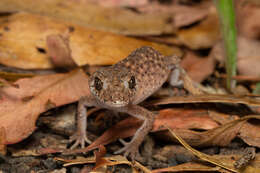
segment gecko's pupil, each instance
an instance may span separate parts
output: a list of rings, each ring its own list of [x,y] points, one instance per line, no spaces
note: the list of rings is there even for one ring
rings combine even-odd
[[[132,89],[134,89],[136,85],[135,78],[136,77],[132,76],[131,77],[128,83],[129,84],[129,88]]]
[[[97,77],[95,77],[94,82],[95,89],[99,91],[103,88],[103,82]]]

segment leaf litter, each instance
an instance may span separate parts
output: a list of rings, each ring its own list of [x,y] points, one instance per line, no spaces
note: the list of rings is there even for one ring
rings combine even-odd
[[[43,15],[77,24],[88,27],[111,32],[130,35],[158,35],[164,33],[171,33],[174,29],[170,21],[172,15],[168,13],[159,13],[139,15],[131,10],[127,9],[114,7],[115,8],[109,8],[103,7],[94,3],[84,2],[83,1],[77,2],[73,0],[64,1],[56,0],[49,1],[33,0],[23,0],[23,4],[14,0],[2,0],[0,3],[0,11],[5,12],[9,12],[20,11]]]
[[[196,95],[190,96],[178,96],[163,98],[156,98],[143,104],[158,113],[153,129],[153,137],[161,142],[167,141],[176,142],[166,130],[165,125],[173,129],[177,136],[179,141],[185,140],[189,145],[185,144],[186,148],[202,159],[214,164],[208,165],[192,161],[167,168],[153,169],[154,165],[143,166],[139,163],[134,164],[119,156],[107,156],[112,149],[109,145],[115,145],[111,142],[121,138],[131,137],[142,122],[132,118],[127,118],[113,125],[109,128],[88,147],[70,152],[74,154],[99,148],[94,157],[84,157],[77,160],[60,158],[55,159],[67,163],[63,166],[71,166],[77,164],[96,164],[95,171],[107,171],[107,166],[126,164],[130,166],[133,172],[140,170],[144,172],[212,171],[221,172],[227,171],[240,172],[242,170],[234,168],[234,162],[243,155],[216,155],[210,156],[202,154],[188,146],[205,147],[215,146],[224,147],[232,146],[234,141],[238,138],[242,139],[244,145],[260,147],[259,126],[259,116],[253,113],[239,114],[239,111],[231,114],[216,111],[212,106],[218,104],[217,111],[223,105],[236,104],[232,108],[242,110],[241,104],[245,105],[252,111],[259,106],[258,96],[250,95],[209,95],[200,91],[200,86],[193,87],[193,81],[200,82],[211,79],[215,71],[216,61],[224,63],[222,59],[213,57],[215,47],[221,47],[220,43],[216,44],[220,38],[217,15],[212,4],[203,4],[199,6],[182,1],[180,6],[178,1],[167,6],[157,2],[140,4],[125,2],[132,8],[136,8],[143,16],[128,9],[121,8],[122,4],[112,4],[103,12],[104,7],[86,1],[62,2],[59,6],[55,0],[49,3],[49,9],[43,7],[49,2],[24,0],[20,3],[2,0],[0,4],[0,10],[10,12],[14,10],[30,12],[13,14],[1,17],[0,22],[0,62],[6,65],[26,69],[63,67],[81,65],[111,65],[128,55],[132,50],[143,45],[149,45],[166,55],[170,55],[174,53],[179,55],[186,54],[182,64],[191,78],[184,79],[189,82],[188,91]],[[6,144],[19,142],[31,135],[35,135],[36,121],[40,114],[57,107],[75,102],[82,96],[90,94],[87,89],[88,79],[81,69],[61,74],[41,75],[31,73],[27,76],[19,73],[12,73],[1,72],[3,78],[7,80],[8,76],[19,88],[11,87],[5,84],[1,92],[0,119],[1,130],[0,137],[0,150],[4,155]],[[254,57],[240,59],[238,63],[240,75],[257,76],[257,71],[252,70],[252,64],[257,68],[257,56],[258,34],[256,29],[259,22],[253,22],[241,30],[244,37],[248,30],[253,32],[245,38],[240,37],[240,57]],[[248,163],[242,172],[259,172],[259,156],[257,152],[255,158]],[[150,41],[119,35],[124,34],[144,36],[148,34],[154,36],[159,36],[162,32],[170,35],[159,37],[145,37]],[[248,21],[246,21],[242,12],[242,22],[257,21],[250,16],[257,16],[257,11],[247,15]],[[110,17],[106,19],[95,18],[89,23],[90,16],[102,13]],[[61,152],[70,153],[64,150],[45,148],[43,154]],[[133,23],[126,25],[120,21],[135,17],[137,24]],[[204,56],[195,51],[214,47]],[[64,7],[79,9],[74,11],[70,18]],[[151,14],[156,11],[164,12],[162,16],[158,16],[157,21]],[[181,45],[190,50],[183,50],[163,43]],[[249,3],[245,8],[254,10],[260,8]],[[82,18],[81,10],[86,10],[89,15],[84,14],[85,19]],[[142,27],[145,19],[151,28]],[[218,89],[222,84],[215,81],[214,86]],[[111,23],[116,16],[123,17]],[[97,110],[92,114],[98,114],[104,110]],[[117,9],[117,13],[112,13],[110,9]],[[193,108],[188,105],[195,105],[201,109]],[[253,88],[255,83],[251,83],[248,87]],[[110,149],[105,152],[103,145]],[[220,49],[219,57],[223,56]],[[57,11],[61,13],[54,17]],[[113,34],[106,31],[112,31],[117,34]],[[115,22],[121,23],[116,27]],[[23,155],[30,155],[29,151]],[[168,20],[165,24],[165,15]],[[203,11],[198,9],[203,6]],[[150,23],[150,18],[155,21]]]
[[[38,69],[55,68],[51,60],[50,62],[49,55],[54,53],[51,49],[47,49],[48,42],[46,43],[51,35],[59,34],[70,39],[69,46],[73,61],[79,66],[86,65],[110,65],[115,63],[129,54],[132,50],[145,45],[153,47],[165,55],[171,55],[173,54],[182,55],[182,51],[178,48],[172,48],[168,46],[138,39],[132,38],[84,27],[66,22],[61,22],[54,19],[42,16],[25,13],[18,13],[7,17],[8,23],[0,23],[0,33],[2,33],[0,44],[0,63],[8,66],[17,67],[25,69]],[[5,31],[6,27],[8,27],[9,31]]]

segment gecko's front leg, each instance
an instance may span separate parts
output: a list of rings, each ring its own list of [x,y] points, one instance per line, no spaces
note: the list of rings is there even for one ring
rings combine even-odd
[[[129,143],[125,143],[125,146],[114,153],[117,154],[124,152],[124,156],[130,156],[130,157],[133,161],[134,159],[139,153],[139,147],[142,142],[144,139],[144,138],[149,132],[152,129],[155,115],[151,112],[144,108],[138,105],[128,105],[128,106],[121,108],[120,107],[118,111],[127,113],[139,119],[143,120],[143,124],[142,125],[136,132],[132,139]]]
[[[71,149],[73,149],[77,147],[79,144],[83,149],[85,146],[85,142],[89,144],[91,143],[87,136],[87,107],[92,106],[93,106],[93,99],[90,97],[81,97],[78,103],[77,114],[77,129],[76,133],[72,136],[70,138],[70,142],[76,141],[75,142],[71,147]]]

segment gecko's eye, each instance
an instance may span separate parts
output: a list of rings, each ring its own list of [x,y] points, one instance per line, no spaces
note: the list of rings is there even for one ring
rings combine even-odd
[[[94,86],[96,90],[100,91],[103,87],[103,82],[97,77],[95,77],[94,80]]]
[[[134,89],[136,85],[135,77],[133,76],[131,76],[130,81],[129,79],[128,85],[130,89]]]

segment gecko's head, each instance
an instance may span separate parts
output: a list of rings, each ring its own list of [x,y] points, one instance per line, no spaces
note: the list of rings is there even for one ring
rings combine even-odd
[[[129,70],[120,68],[121,69],[107,67],[109,68],[107,68],[101,69],[95,72],[90,78],[89,85],[90,83],[90,90],[93,95],[102,103],[108,105],[106,106],[115,107],[120,107],[128,105],[132,100],[132,99],[135,95],[136,91],[136,86],[137,82],[135,77]]]

